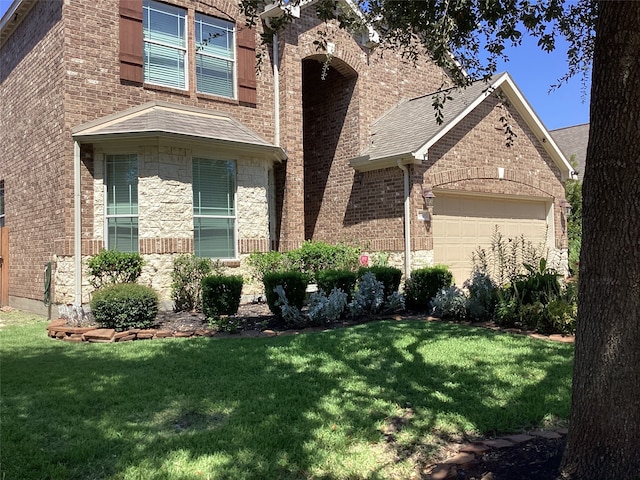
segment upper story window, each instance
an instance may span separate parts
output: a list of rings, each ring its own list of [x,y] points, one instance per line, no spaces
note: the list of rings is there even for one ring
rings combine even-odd
[[[235,98],[235,57],[234,24],[224,20],[197,13],[195,19],[196,61],[196,73],[197,91],[220,96]]]
[[[106,238],[107,248],[114,249],[124,252],[138,252],[138,167],[137,154],[127,155],[106,155],[105,182],[106,186],[105,190],[106,204],[105,226],[107,233]]]
[[[143,13],[144,63],[144,81],[150,83],[181,89],[187,89],[187,33],[186,10],[178,7],[150,0],[144,0]]]

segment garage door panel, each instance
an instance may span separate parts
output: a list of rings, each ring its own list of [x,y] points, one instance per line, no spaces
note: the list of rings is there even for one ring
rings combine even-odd
[[[461,285],[470,275],[472,267],[472,255],[480,247],[489,250],[496,225],[504,238],[516,238],[522,235],[536,246],[546,244],[547,228],[546,220],[547,206],[544,202],[512,201],[514,200],[477,197],[452,197],[454,196],[436,196],[435,202],[432,228],[434,245],[434,262],[449,265],[457,285]]]

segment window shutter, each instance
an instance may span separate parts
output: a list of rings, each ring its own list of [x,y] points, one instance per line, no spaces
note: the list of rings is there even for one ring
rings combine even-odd
[[[141,84],[143,83],[143,34],[142,11],[142,0],[120,0],[120,20],[119,24],[120,34],[120,79]]]
[[[256,90],[257,86],[255,68],[256,70],[256,46],[255,33],[254,29],[238,24],[236,28],[237,54],[238,88],[238,98],[240,102],[256,105],[257,101],[257,94]]]

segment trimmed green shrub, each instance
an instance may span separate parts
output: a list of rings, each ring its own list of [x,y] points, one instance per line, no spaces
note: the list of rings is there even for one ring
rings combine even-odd
[[[287,266],[288,262],[287,258],[283,253],[275,251],[271,251],[267,252],[252,252],[247,259],[247,264],[252,270],[252,277],[262,282],[264,274],[271,272],[279,272],[288,270]]]
[[[103,249],[100,253],[93,256],[87,262],[90,284],[96,289],[109,285],[120,283],[135,283],[140,276],[144,262],[140,254],[136,252],[122,252],[115,250],[109,250]]]
[[[233,315],[237,313],[240,303],[243,284],[243,280],[241,276],[232,276],[215,275],[206,277],[202,279],[202,306],[203,312],[207,318],[219,317],[221,315]]]
[[[453,277],[447,266],[443,265],[436,265],[432,267],[427,267],[413,271],[410,277],[405,283],[405,296],[406,308],[416,311],[428,311],[430,307],[430,302],[440,290],[451,286],[453,282]]]
[[[316,273],[317,287],[328,295],[332,292],[335,287],[347,294],[347,302],[351,301],[356,284],[357,278],[356,272],[347,270],[323,270]]]
[[[317,272],[328,269],[349,270],[356,270],[359,264],[359,256],[360,252],[359,248],[338,243],[334,245],[319,241],[305,241],[299,248],[286,253],[290,270],[298,271],[307,275],[310,282],[315,283]]]
[[[304,303],[308,281],[307,276],[300,272],[296,271],[290,271],[286,272],[272,272],[264,274],[263,281],[268,307],[278,318],[282,319],[282,310],[277,301],[278,297],[274,290],[276,286],[280,285],[283,289],[289,304],[294,307],[301,309]]]
[[[184,254],[179,256],[174,260],[173,269],[171,276],[172,280],[171,288],[174,305],[174,311],[202,311],[202,306],[201,289],[202,279],[213,272],[216,275],[222,275],[224,271],[225,267],[219,260],[213,261],[209,258],[201,258],[191,254]]]
[[[384,266],[374,266],[367,268],[363,267],[358,270],[358,277],[362,277],[367,272],[371,272],[378,281],[382,282],[384,289],[384,297],[385,299],[392,295],[393,293],[398,291],[402,276],[402,272],[399,268]]]
[[[102,328],[112,328],[117,331],[121,331],[136,328],[150,328],[154,325],[158,309],[158,295],[151,287],[130,283],[121,283],[104,287],[94,293],[90,303],[92,314]]]

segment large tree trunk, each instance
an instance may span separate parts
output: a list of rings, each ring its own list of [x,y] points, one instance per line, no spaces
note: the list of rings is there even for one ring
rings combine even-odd
[[[640,1],[600,2],[595,45],[592,83],[590,133],[583,188],[583,237],[580,266],[579,309],[577,326],[572,406],[568,442],[562,466],[563,478],[586,480],[625,479],[640,479],[640,317]]]

